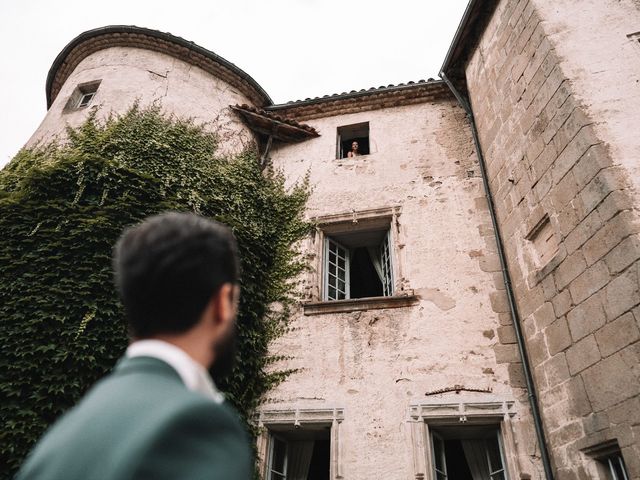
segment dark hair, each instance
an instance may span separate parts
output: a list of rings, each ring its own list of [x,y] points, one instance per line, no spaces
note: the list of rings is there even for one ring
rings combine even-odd
[[[188,213],[166,213],[148,218],[140,224],[128,228],[123,232],[114,249],[113,263],[116,286],[123,302],[131,333],[134,337],[143,338],[157,334],[186,332],[196,324],[207,304],[224,283],[238,283],[239,271],[236,241],[230,229],[221,223]]]

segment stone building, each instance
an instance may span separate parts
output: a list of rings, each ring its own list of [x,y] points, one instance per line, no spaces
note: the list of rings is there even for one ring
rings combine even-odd
[[[48,114],[27,145],[63,136],[65,125],[79,125],[93,106],[100,106],[99,115],[124,111],[134,103],[160,102],[165,111],[218,125],[230,152],[255,143],[263,156],[293,182],[308,174],[314,189],[306,214],[318,226],[301,247],[310,267],[290,331],[273,344],[271,352],[284,358],[273,367],[297,370],[267,396],[255,419],[264,431],[258,441],[260,468],[266,478],[353,479],[525,479],[640,478],[640,326],[638,198],[640,138],[632,127],[640,109],[640,10],[637,1],[471,0],[442,67],[441,80],[420,81],[274,105],[266,92],[245,72],[210,51],[172,35],[138,27],[112,26],[85,32],[71,42],[55,60],[46,83]],[[356,141],[358,155],[350,156]]]

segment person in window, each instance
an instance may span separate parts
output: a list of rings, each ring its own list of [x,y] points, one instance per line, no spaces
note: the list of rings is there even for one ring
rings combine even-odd
[[[347,155],[349,159],[350,158],[355,157],[360,155],[360,153],[358,151],[359,146],[357,141],[353,141],[351,147],[351,151],[349,151]]]

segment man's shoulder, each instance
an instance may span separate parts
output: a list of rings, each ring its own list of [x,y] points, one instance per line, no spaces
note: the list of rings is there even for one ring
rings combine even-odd
[[[192,467],[189,463],[195,452],[224,451],[249,461],[248,437],[237,414],[229,405],[217,403],[201,394],[188,390],[168,367],[164,367],[161,362],[145,362],[144,368],[126,369],[118,368],[94,386],[81,401],[53,426],[34,451],[30,467],[25,471],[43,471],[63,473],[68,478],[83,478],[96,468],[102,469],[106,478],[123,478],[138,468],[198,468],[207,469],[206,463],[195,462]],[[37,475],[27,475],[23,478],[41,478]]]

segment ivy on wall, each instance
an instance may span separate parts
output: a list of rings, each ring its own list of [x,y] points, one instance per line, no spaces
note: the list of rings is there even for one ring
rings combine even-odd
[[[123,228],[153,214],[169,210],[190,211],[228,223],[238,239],[242,270],[242,297],[238,319],[239,353],[235,371],[221,388],[247,419],[262,397],[286,372],[266,373],[268,344],[284,330],[293,296],[295,278],[304,268],[293,246],[310,230],[302,215],[309,194],[306,180],[287,190],[282,174],[269,170],[261,172],[256,152],[248,149],[238,155],[226,156],[217,153],[220,136],[190,121],[165,117],[157,106],[144,109],[134,106],[125,114],[98,121],[94,112],[82,126],[68,130],[68,142],[20,152],[0,173],[0,318],[2,340],[0,348],[0,473],[9,479],[47,426],[81,397],[88,387],[112,368],[127,346],[126,324],[112,281],[111,250]]]

